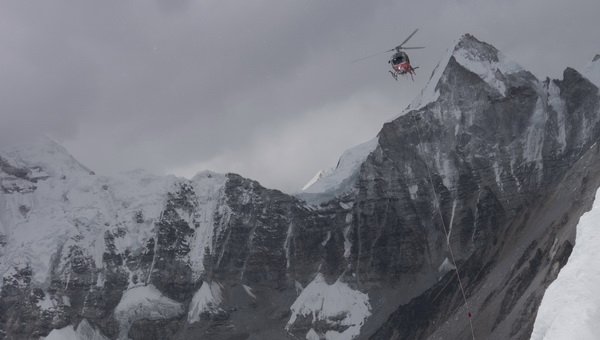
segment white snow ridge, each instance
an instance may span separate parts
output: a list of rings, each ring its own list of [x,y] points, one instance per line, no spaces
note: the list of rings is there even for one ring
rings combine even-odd
[[[340,158],[336,167],[325,171],[320,171],[303,187],[302,192],[307,193],[324,193],[336,191],[341,191],[348,189],[344,184],[352,185],[346,181],[350,178],[359,170],[360,166],[366,159],[372,151],[374,151],[378,144],[378,138],[374,138],[364,143],[358,145],[345,151]]]
[[[338,280],[331,285],[327,284],[323,276],[319,273],[311,283],[304,289],[290,308],[292,314],[285,328],[289,331],[293,326],[299,316],[311,316],[313,325],[317,321],[323,321],[327,324],[333,326],[344,326],[348,327],[344,331],[340,332],[329,330],[319,335],[316,330],[312,329],[306,334],[306,339],[319,339],[320,336],[327,340],[349,340],[354,338],[359,335],[361,328],[365,321],[371,314],[371,308],[367,294],[352,289],[345,283]]]
[[[540,304],[532,333],[531,340],[564,340],[568,339],[587,340],[598,340],[600,335],[600,273],[600,253],[598,249],[600,245],[600,190],[598,190],[591,210],[582,216],[577,226],[575,245],[566,265],[562,268],[556,280],[548,287]]]

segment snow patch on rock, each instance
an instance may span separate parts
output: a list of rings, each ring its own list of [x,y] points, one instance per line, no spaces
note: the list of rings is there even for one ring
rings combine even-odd
[[[258,299],[257,298],[255,294],[253,292],[252,288],[246,285],[242,285],[246,293],[254,300]]]
[[[359,335],[360,329],[366,320],[371,314],[371,308],[367,294],[352,289],[345,283],[339,280],[329,286],[323,276],[319,273],[311,283],[306,286],[290,308],[292,314],[287,324],[286,329],[291,330],[298,317],[302,316],[312,318],[313,325],[317,322],[321,321],[328,325],[336,327],[347,327],[341,332],[330,330],[321,335],[327,340],[338,339],[352,339]],[[305,336],[314,338],[316,332],[313,328],[313,332]]]
[[[211,253],[212,249],[214,232],[214,218],[215,214],[220,207],[224,196],[224,188],[227,179],[225,175],[207,171],[196,174],[192,179],[192,181],[197,198],[198,205],[195,212],[194,220],[196,223],[194,236],[190,243],[190,253],[188,254],[193,274],[193,279],[198,279],[204,270],[204,256],[207,251]]]
[[[531,117],[523,142],[523,157],[527,162],[534,163],[538,170],[542,170],[543,166],[543,154],[542,156],[545,136],[545,131],[544,127],[547,120],[546,112],[541,99],[538,99],[532,116]],[[542,171],[538,171],[538,177],[542,175]],[[541,181],[541,176],[537,178]]]
[[[50,332],[45,338],[42,339],[46,340],[81,340],[79,336],[76,331],[72,325],[70,325],[60,329],[55,329]]]
[[[43,298],[39,300],[36,304],[41,310],[51,310],[56,309],[59,307],[59,303],[55,300],[48,294],[46,293]]]
[[[560,151],[564,151],[567,144],[566,137],[566,105],[563,98],[560,95],[560,89],[554,81],[550,81],[548,85],[548,103],[551,108],[555,111],[557,115],[557,119],[558,131],[557,142],[561,145]]]
[[[223,287],[217,282],[208,282],[204,281],[200,288],[194,295],[190,304],[188,315],[188,323],[192,323],[200,321],[202,313],[217,313],[221,310],[219,306],[223,300],[222,291]]]
[[[133,322],[144,319],[149,320],[171,319],[183,314],[184,310],[181,304],[163,295],[157,288],[152,285],[134,287],[126,291],[114,311],[115,319],[120,323],[119,336],[120,339],[126,339],[130,327]]]

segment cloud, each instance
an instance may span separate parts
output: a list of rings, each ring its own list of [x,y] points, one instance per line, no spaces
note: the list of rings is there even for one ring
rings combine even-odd
[[[209,169],[221,172],[236,172],[248,177],[260,180],[263,185],[292,193],[297,191],[319,170],[335,166],[342,152],[355,144],[366,141],[376,136],[383,122],[391,119],[399,113],[388,111],[394,105],[385,98],[376,94],[365,94],[341,102],[337,102],[296,117],[288,121],[275,131],[265,126],[250,139],[252,143],[229,149],[208,160],[182,167],[170,169],[168,172],[187,177],[191,177],[200,170]],[[332,126],[338,126],[335,135],[331,133]]]

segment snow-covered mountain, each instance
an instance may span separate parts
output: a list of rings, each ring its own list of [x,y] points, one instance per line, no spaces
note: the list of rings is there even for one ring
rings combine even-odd
[[[384,124],[377,138],[344,152],[336,168],[322,173],[296,197],[262,187],[259,183],[234,174],[201,173],[191,179],[151,175],[140,170],[113,177],[99,176],[77,162],[64,148],[49,140],[34,141],[30,146],[0,149],[0,339],[190,339],[471,339],[470,323],[477,339],[529,339],[541,298],[571,254],[580,217],[590,208],[600,182],[600,154],[596,143],[600,135],[600,99],[597,86],[573,69],[566,69],[562,80],[539,80],[490,45],[465,34],[442,59],[423,92],[398,118]],[[464,303],[448,247],[452,248],[469,307]]]

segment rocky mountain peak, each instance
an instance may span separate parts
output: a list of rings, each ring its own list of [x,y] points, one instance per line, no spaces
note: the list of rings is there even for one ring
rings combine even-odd
[[[459,55],[464,53],[469,55],[471,60],[495,62],[499,62],[499,51],[493,46],[485,42],[480,41],[474,36],[468,33],[466,33],[459,39],[455,46],[453,50],[453,56]]]
[[[440,89],[448,88],[448,84],[459,78],[465,81],[455,82],[450,86],[471,86],[476,79],[465,79],[464,71],[481,80],[490,86],[492,92],[505,96],[507,87],[506,81],[509,75],[520,73],[524,73],[530,78],[535,78],[528,72],[524,71],[522,67],[507,57],[492,45],[481,41],[472,35],[467,33],[457,40],[441,59],[434,69],[426,86],[407,108],[405,112],[418,109],[438,99],[440,95]],[[453,88],[448,89],[453,92]]]
[[[522,67],[508,58],[501,52],[493,46],[487,43],[481,41],[469,34],[465,34],[459,40],[454,48],[450,59],[444,71],[447,75],[441,79],[446,80],[451,79],[453,72],[458,72],[455,67],[459,66],[476,75],[493,89],[503,96],[506,95],[508,76],[523,71]]]

